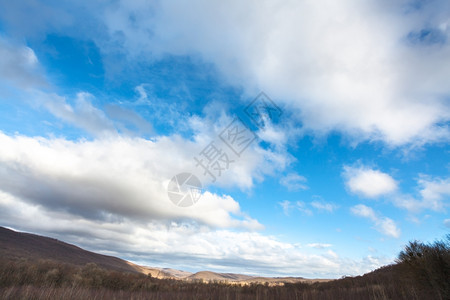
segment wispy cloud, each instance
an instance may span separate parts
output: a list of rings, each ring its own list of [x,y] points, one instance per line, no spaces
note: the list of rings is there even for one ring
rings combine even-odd
[[[311,216],[314,214],[311,208],[315,209],[319,212],[326,212],[330,213],[336,210],[339,207],[333,203],[327,203],[322,200],[321,201],[317,200],[308,203],[304,201],[298,201],[294,202],[286,200],[277,203],[283,209],[284,215],[289,216],[294,209],[295,209],[306,215]]]
[[[450,204],[449,200],[450,194],[450,178],[433,178],[429,176],[421,175],[417,182],[418,184],[419,194],[417,197],[407,194],[398,194],[393,199],[394,204],[411,212],[419,212],[426,209],[437,211],[445,210]]]
[[[290,191],[306,190],[308,188],[306,184],[307,179],[303,176],[299,175],[295,173],[290,173],[280,179],[280,184],[284,186]]]
[[[114,124],[118,131],[122,133],[131,135],[136,134],[143,135],[152,133],[153,131],[152,125],[140,115],[134,111],[123,107],[118,105],[107,105],[104,110],[106,114],[110,119],[114,121]]]
[[[357,167],[344,166],[344,170],[343,175],[346,181],[345,183],[351,192],[361,195],[368,198],[376,198],[388,194],[392,193],[397,190],[398,184],[389,174],[363,166]]]
[[[15,44],[7,40],[0,35],[0,79],[5,81],[14,86],[14,85],[23,88],[30,88],[38,86],[42,87],[46,85],[46,79],[41,73],[41,67],[34,51],[30,47]]]
[[[311,244],[307,244],[307,246],[312,248],[321,249],[328,248],[332,246],[332,244],[318,243],[309,243]]]
[[[294,207],[294,206],[290,201],[286,200],[285,200],[281,202],[278,202],[278,205],[280,205],[282,209],[284,214],[287,216],[289,216],[291,211]]]
[[[385,235],[397,238],[399,237],[401,232],[393,220],[389,218],[381,216],[375,213],[373,209],[363,204],[358,205],[354,206],[350,209],[354,215],[366,218],[373,222],[377,230]]]
[[[446,226],[448,228],[450,228],[450,219],[445,219],[443,223],[445,227]]]
[[[434,178],[430,176],[419,174],[419,178],[417,184],[418,195],[412,195],[401,191],[398,187],[398,182],[388,174],[365,166],[354,167],[344,166],[343,176],[345,180],[346,185],[351,192],[367,198],[377,198],[381,196],[385,196],[396,206],[407,210],[413,213],[417,213],[426,209],[437,211],[441,211],[450,205],[447,200],[450,193],[450,178]]]
[[[323,201],[315,200],[310,203],[310,205],[319,211],[324,212],[328,212],[330,213],[336,210],[338,207],[336,204],[332,203],[327,203]]]
[[[306,215],[311,216],[313,215],[313,212],[308,207],[307,203],[306,203],[302,201],[296,201],[295,204],[296,209],[302,213]]]
[[[30,96],[34,96],[35,100],[40,105],[44,106],[48,111],[61,120],[86,131],[94,136],[104,136],[118,133],[114,125],[113,121],[109,119],[103,111],[93,106],[91,100],[94,98],[91,94],[83,92],[78,93],[75,99],[75,105],[72,105],[67,102],[66,98],[55,94],[49,94],[41,92],[35,92]]]

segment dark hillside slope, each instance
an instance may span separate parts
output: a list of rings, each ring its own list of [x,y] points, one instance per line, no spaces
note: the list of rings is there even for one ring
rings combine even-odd
[[[55,239],[27,233],[17,232],[0,226],[0,257],[7,259],[27,259],[32,260],[47,259],[83,266],[89,263],[94,263],[103,268],[111,270],[139,273],[138,269],[124,260],[114,257],[90,252],[73,245]]]

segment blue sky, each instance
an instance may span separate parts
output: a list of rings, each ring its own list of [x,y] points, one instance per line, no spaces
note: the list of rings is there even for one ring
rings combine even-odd
[[[94,251],[115,255],[141,264],[195,271],[206,270],[275,276],[295,276],[329,278],[361,274],[391,262],[409,240],[433,241],[450,232],[450,162],[449,129],[450,115],[450,5],[445,1],[330,1],[208,1],[102,1],[30,1],[0,1],[0,225],[59,238]],[[184,208],[173,204],[166,189],[174,175],[187,172],[194,175],[202,182],[202,195],[195,204]],[[195,163],[212,144],[221,150],[230,163],[214,180]],[[263,122],[258,127],[244,111],[262,91],[282,112],[272,118],[262,111]],[[247,137],[257,137],[238,156],[223,142],[237,116]]]

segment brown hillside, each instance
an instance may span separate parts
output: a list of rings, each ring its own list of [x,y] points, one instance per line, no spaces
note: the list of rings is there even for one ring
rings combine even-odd
[[[111,270],[139,273],[138,267],[124,260],[114,257],[90,252],[73,245],[55,239],[27,233],[17,232],[0,226],[0,256],[9,259],[19,259],[23,258],[32,260],[47,259],[78,265],[85,265],[88,263],[94,263],[101,267]]]

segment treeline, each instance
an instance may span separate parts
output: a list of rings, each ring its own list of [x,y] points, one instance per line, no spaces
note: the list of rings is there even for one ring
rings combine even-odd
[[[304,283],[286,284],[282,286],[270,286],[266,284],[236,285],[214,282],[210,283],[190,282],[167,279],[157,279],[146,275],[105,270],[91,263],[82,267],[48,260],[37,261],[0,259],[0,299],[181,299],[301,299],[305,300],[326,299],[438,299],[443,300],[450,299],[450,234],[445,240],[427,244],[416,241],[411,242],[401,251],[395,264],[381,268],[363,276],[349,277],[328,282],[310,284]]]
[[[425,244],[418,241],[410,242],[399,255],[397,261],[399,272],[407,281],[414,283],[417,289],[428,292],[428,296],[432,295],[437,299],[450,299],[450,234],[448,234],[445,240],[437,241],[432,244]]]
[[[297,285],[288,291],[280,287],[272,288],[267,285],[254,284],[245,286],[233,285],[216,282],[209,283],[197,282],[191,282],[169,279],[159,279],[141,274],[112,271],[103,269],[92,263],[86,265],[82,267],[47,260],[33,261],[24,260],[16,261],[10,261],[0,260],[0,298],[5,299],[215,299],[278,299],[286,298],[295,299],[295,295],[301,293],[308,285]]]

